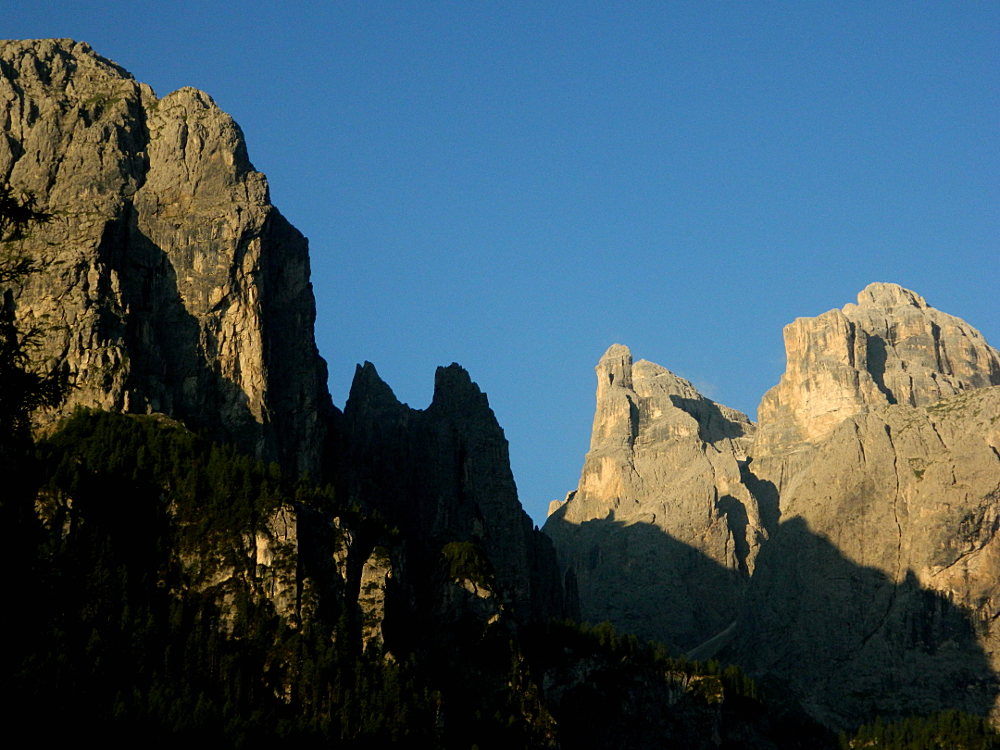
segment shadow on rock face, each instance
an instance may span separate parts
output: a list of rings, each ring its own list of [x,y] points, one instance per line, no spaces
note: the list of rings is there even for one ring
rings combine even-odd
[[[205,350],[210,338],[203,336],[198,320],[186,308],[178,288],[177,273],[166,252],[136,227],[136,213],[129,211],[123,220],[108,221],[98,251],[99,262],[116,271],[120,282],[121,310],[108,306],[102,311],[100,333],[109,340],[122,340],[131,354],[128,377],[124,384],[128,399],[120,405],[123,410],[135,413],[160,412],[184,421],[192,429],[205,431],[217,440],[234,443],[248,453],[273,461],[278,456],[263,453],[263,426],[252,415],[247,397],[238,384],[227,379],[210,364],[217,352]],[[106,293],[103,299],[113,299],[114,295]]]
[[[560,509],[550,516],[545,527],[564,557],[560,562],[564,570],[572,573],[579,591],[581,620],[596,624],[608,619],[617,631],[663,642],[676,656],[684,653],[729,626],[738,615],[747,578],[737,570],[724,567],[696,549],[677,540],[651,523],[615,521],[612,513],[608,518],[590,520],[578,525],[563,520],[564,511]]]
[[[550,540],[536,529],[521,507],[509,462],[507,442],[486,397],[458,364],[437,369],[433,402],[426,410],[415,410],[399,402],[370,363],[358,367],[343,417],[347,491],[352,501],[400,529],[409,541],[409,563],[412,570],[427,572],[433,567],[444,543],[459,541],[478,544],[496,569],[499,596],[523,621],[547,622],[550,618],[564,616],[563,585]],[[432,600],[432,592],[421,592],[417,598]],[[414,581],[429,577],[415,572]]]
[[[559,561],[578,584],[583,622],[610,621],[617,631],[663,642],[674,653],[738,664],[758,679],[775,701],[799,703],[814,718],[836,731],[852,729],[879,716],[891,718],[930,713],[948,708],[988,716],[998,693],[998,681],[977,638],[986,631],[967,611],[921,585],[909,571],[898,585],[879,570],[850,561],[830,541],[810,531],[799,517],[772,527],[772,536],[758,557],[754,576],[748,579],[647,523],[623,523],[610,518],[570,525],[557,510],[545,525],[565,557]]]
[[[765,530],[770,534],[777,528],[780,518],[780,498],[778,489],[773,482],[764,479],[758,478],[751,468],[752,459],[748,458],[745,462],[740,462],[741,481],[750,491],[756,500],[761,523]]]
[[[984,625],[936,592],[923,588],[909,570],[898,584],[878,569],[860,565],[846,558],[829,540],[812,532],[802,518],[794,518],[780,525],[758,558],[756,573],[748,584],[744,608],[730,644],[717,652],[717,658],[738,663],[754,676],[797,699],[814,718],[837,730],[851,729],[880,715],[884,719],[923,714],[953,708],[979,715],[988,715],[998,694],[998,680],[976,636]]]
[[[694,399],[671,394],[669,399],[673,405],[693,417],[698,422],[699,437],[704,443],[712,444],[724,439],[733,439],[743,437],[747,434],[744,425],[727,417],[716,403],[706,398]]]

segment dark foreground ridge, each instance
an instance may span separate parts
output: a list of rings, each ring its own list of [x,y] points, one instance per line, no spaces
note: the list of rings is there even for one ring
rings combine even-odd
[[[16,592],[30,617],[7,618],[15,644],[13,709],[46,740],[97,737],[118,741],[141,734],[167,741],[206,739],[224,746],[393,746],[506,748],[515,747],[719,747],[832,747],[829,735],[802,715],[774,712],[754,683],[736,668],[671,658],[663,648],[616,635],[608,624],[593,629],[567,621],[526,621],[518,616],[491,560],[478,543],[451,541],[431,554],[429,541],[389,526],[380,514],[344,505],[331,488],[286,481],[278,469],[193,435],[179,424],[159,418],[79,411],[37,446],[36,474],[43,482],[20,502],[37,498],[37,517],[26,517],[20,538],[31,538],[17,562]],[[59,705],[59,722],[48,720]]]

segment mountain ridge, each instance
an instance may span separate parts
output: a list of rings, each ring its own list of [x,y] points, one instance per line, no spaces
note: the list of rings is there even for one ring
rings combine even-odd
[[[65,367],[74,386],[63,408],[34,415],[48,473],[34,501],[43,512],[39,565],[69,565],[69,600],[92,590],[108,622],[93,621],[94,634],[117,638],[132,627],[127,608],[145,597],[162,611],[181,601],[199,648],[237,649],[230,637],[249,638],[267,655],[256,691],[279,713],[299,699],[296,684],[326,689],[296,672],[281,637],[320,654],[310,668],[337,674],[336,689],[398,701],[393,716],[344,719],[343,733],[403,731],[411,709],[425,738],[466,747],[512,737],[538,747],[599,734],[608,745],[658,746],[665,736],[706,747],[743,736],[749,747],[795,747],[882,714],[897,717],[949,708],[998,718],[1000,518],[1000,357],[974,328],[895,284],[875,283],[844,308],[786,326],[787,373],[763,398],[758,422],[702,396],[688,381],[616,344],[600,360],[592,437],[577,489],[553,507],[543,530],[535,529],[519,503],[505,437],[485,395],[458,364],[437,368],[433,401],[422,411],[401,404],[370,362],[359,365],[343,412],[332,405],[314,335],[315,311],[306,239],[271,205],[266,178],[252,167],[240,128],[207,94],[187,87],[160,98],[121,68],[73,40],[0,41],[0,106],[7,124],[0,145],[0,176],[53,216],[19,245],[45,266],[10,289],[16,321],[48,332],[36,360]],[[687,663],[683,656],[731,660],[763,682],[803,736],[778,740],[780,723],[741,672]],[[156,530],[149,552],[128,532],[133,495],[139,520]],[[164,591],[139,590],[124,572],[141,555],[144,578]],[[126,592],[117,599],[88,578],[91,563]],[[182,481],[166,470],[178,450],[188,457]],[[161,414],[173,419],[169,440],[146,417]],[[56,426],[79,406],[126,414],[121,418],[84,411]],[[551,623],[554,617],[591,621],[593,628]],[[641,645],[634,635],[661,640],[667,649]]]

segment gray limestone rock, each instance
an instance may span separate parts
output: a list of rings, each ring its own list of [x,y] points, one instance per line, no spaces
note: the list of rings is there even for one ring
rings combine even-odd
[[[264,528],[256,532],[254,542],[254,574],[260,584],[264,597],[274,605],[276,613],[294,623],[298,622],[300,613],[299,589],[300,577],[298,567],[299,546],[298,531],[298,517],[294,508],[286,506],[278,509],[267,519]]]
[[[362,643],[365,650],[372,649],[378,652],[384,647],[385,641],[384,627],[386,618],[386,606],[387,590],[393,577],[393,566],[389,551],[378,545],[365,561],[361,573],[358,604]]]
[[[756,461],[786,456],[818,443],[847,418],[887,404],[925,405],[955,394],[1000,383],[1000,353],[988,345],[978,331],[964,321],[930,307],[922,297],[895,284],[873,283],[858,294],[858,302],[813,318],[799,318],[783,330],[788,365],[780,383],[765,394],[758,411],[759,431],[752,451]]]
[[[760,557],[731,646],[720,654],[738,661],[755,674],[784,682],[818,720],[840,730],[877,716],[902,716],[955,708],[978,714],[997,713],[1000,660],[1000,538],[1000,388],[992,387],[953,396],[927,406],[887,405],[844,419],[813,451],[807,465],[785,481],[781,493],[781,522]]]
[[[225,628],[231,632],[237,613],[235,592],[242,589],[250,591],[272,605],[276,613],[295,627],[303,620],[299,587],[302,583],[299,565],[298,513],[293,506],[282,505],[275,509],[256,530],[246,528],[242,534],[242,543],[234,548],[204,540],[202,544],[181,548],[178,558],[185,581],[184,587],[215,599],[220,606]]]
[[[849,729],[876,716],[897,717],[955,708],[1000,719],[1000,632],[995,624],[1000,600],[1000,355],[967,323],[930,307],[919,295],[892,284],[872,284],[859,294],[858,303],[786,326],[787,371],[761,402],[758,425],[699,396],[689,384],[655,365],[632,362],[626,347],[612,346],[598,366],[597,410],[592,439],[578,489],[554,507],[545,528],[555,539],[560,559],[578,585],[583,619],[608,620],[624,631],[660,638],[697,659],[716,657],[741,663],[777,696],[795,700],[828,728]]]
[[[564,615],[563,590],[550,540],[535,528],[518,503],[504,438],[485,397],[458,365],[437,371],[434,403],[423,413],[400,405],[370,367],[361,368],[345,417],[332,407],[326,387],[326,368],[314,344],[315,309],[306,240],[271,206],[265,177],[252,167],[240,128],[207,94],[188,87],[160,98],[116,64],[96,54],[88,45],[68,40],[0,41],[0,176],[19,193],[32,193],[52,221],[36,227],[13,249],[41,260],[45,268],[11,290],[19,323],[45,331],[37,366],[67,368],[74,389],[62,410],[36,414],[36,429],[46,431],[77,405],[122,412],[164,414],[258,458],[278,461],[291,476],[305,472],[332,482],[367,512],[379,511],[392,522],[380,533],[381,522],[331,518],[315,508],[285,509],[244,542],[255,585],[283,613],[336,617],[340,601],[352,612],[360,605],[366,642],[384,640],[384,596],[391,574],[368,554],[376,546],[416,564],[413,584],[399,599],[400,612],[411,612],[409,599],[434,587],[434,562],[444,542],[467,539],[481,545],[497,572],[496,604],[527,620]],[[237,570],[229,561],[194,557],[189,562],[199,586],[224,591]],[[398,566],[392,572],[392,590],[407,588]],[[402,616],[395,626],[404,635],[408,624]],[[487,601],[473,591],[472,603]]]
[[[687,650],[728,626],[737,615],[744,586],[767,530],[756,500],[741,480],[741,468],[755,428],[745,415],[704,398],[687,381],[648,361],[633,362],[628,347],[613,345],[597,365],[597,403],[591,442],[578,487],[549,517],[543,529],[554,539],[563,568],[574,576],[579,589],[582,619],[596,623],[606,619],[621,630],[666,641],[678,650]]]
[[[266,459],[280,461],[286,469],[318,475],[322,439],[329,410],[325,367],[312,338],[315,308],[309,277],[307,242],[270,204],[266,180],[250,163],[240,128],[204,93],[187,87],[158,100],[152,90],[84,44],[68,40],[0,41],[0,119],[6,124],[0,144],[0,176],[17,190],[33,193],[52,221],[34,228],[17,249],[45,262],[46,268],[16,289],[16,314],[24,326],[39,326],[47,333],[39,359],[68,367],[74,387],[62,411],[38,415],[41,428],[78,405],[135,413],[162,412]]]
[[[781,521],[761,554],[737,628],[705,652],[737,660],[758,676],[783,682],[818,720],[842,730],[863,720],[957,708],[979,714],[996,711],[998,644],[994,623],[999,570],[994,540],[1000,496],[1000,457],[996,449],[1000,399],[1000,357],[971,325],[930,307],[920,295],[893,284],[872,284],[859,294],[858,302],[813,318],[798,319],[784,330],[789,365],[779,384],[764,396],[746,478],[758,501],[779,504]]]

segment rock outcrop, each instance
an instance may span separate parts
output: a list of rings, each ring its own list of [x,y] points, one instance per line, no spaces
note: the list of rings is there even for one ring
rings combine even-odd
[[[379,651],[384,647],[385,642],[386,598],[393,575],[393,566],[389,551],[378,545],[365,561],[361,573],[358,604],[362,643],[365,650],[372,649]]]
[[[399,569],[380,567],[372,549],[387,549],[395,562],[414,565],[410,595],[425,603],[436,601],[442,544],[458,540],[478,544],[496,569],[500,600],[525,621],[564,613],[562,586],[550,541],[533,526],[518,502],[505,440],[484,396],[458,365],[438,370],[434,403],[423,413],[399,404],[369,365],[360,369],[345,416],[333,407],[326,386],[326,367],[314,343],[315,310],[306,240],[270,203],[266,178],[252,167],[240,128],[207,94],[188,87],[160,98],[119,66],[73,40],[0,41],[0,112],[5,128],[0,144],[0,178],[52,216],[15,247],[44,266],[11,290],[19,326],[42,331],[38,366],[66,368],[73,388],[62,409],[34,415],[42,433],[79,405],[115,412],[163,414],[260,459],[278,461],[291,477],[305,473],[332,483],[366,514],[379,513],[402,531],[402,539],[370,531],[383,526],[354,519],[341,528],[341,520],[299,507],[247,543],[269,596],[281,612],[303,598],[305,611],[324,611],[321,600],[344,600],[361,609],[365,643],[384,646],[384,591],[404,588]],[[294,592],[294,576],[308,571]]]
[[[300,573],[298,569],[298,516],[294,508],[285,506],[270,515],[262,529],[256,531],[254,538],[254,576],[260,580],[263,595],[274,607],[278,615],[296,622],[300,614]]]
[[[690,383],[656,364],[641,360],[634,364],[628,348],[614,344],[597,365],[597,406],[591,441],[578,488],[549,516],[544,529],[555,541],[564,570],[578,585],[583,619],[596,623],[607,619],[620,630],[662,640],[684,651],[728,626],[737,616],[745,581],[754,568],[756,555],[767,533],[757,501],[741,480],[741,469],[755,428],[745,415],[704,398]]]
[[[437,370],[433,403],[421,412],[400,403],[369,363],[359,368],[343,415],[332,407],[313,335],[315,313],[306,240],[270,205],[266,180],[250,163],[239,127],[205,93],[185,88],[161,98],[114,63],[71,40],[0,42],[0,178],[52,216],[13,248],[40,261],[44,268],[8,290],[20,325],[44,332],[38,366],[66,368],[73,388],[62,410],[35,415],[41,433],[77,405],[134,414],[161,413],[260,458],[277,461],[291,474],[323,475],[337,484],[337,504],[319,491],[312,504],[289,499],[223,534],[228,548],[194,545],[177,552],[178,571],[192,594],[213,593],[224,609],[238,610],[236,589],[258,598],[290,623],[346,621],[340,632],[376,654],[395,647],[443,666],[437,679],[446,684],[461,661],[475,660],[486,637],[503,667],[489,666],[499,695],[514,685],[508,669],[519,627],[571,615],[665,641],[674,652],[735,660],[830,728],[850,728],[878,714],[888,717],[954,708],[1000,718],[1000,356],[974,328],[894,284],[872,284],[850,305],[785,327],[788,370],[760,404],[759,423],[703,397],[683,379],[615,344],[600,361],[593,435],[578,487],[553,508],[542,534],[519,506],[504,437],[485,396],[457,364]],[[55,536],[78,534],[58,518],[72,509],[70,488],[38,494],[36,508]],[[576,697],[597,672],[584,662],[543,672],[551,687]],[[702,689],[689,680],[680,688],[658,686],[656,704]],[[88,485],[89,512],[101,519],[104,486]],[[619,714],[644,714],[639,681]],[[453,717],[474,716],[477,703],[457,701]],[[547,736],[555,724],[537,713]]]
[[[735,636],[736,645],[727,653],[757,674],[780,679],[800,698],[814,716],[830,726],[849,729],[859,717],[902,716],[955,708],[982,715],[992,711],[1000,691],[1000,632],[995,619],[1000,612],[1000,390],[994,387],[950,397],[923,408],[892,404],[846,419],[816,448],[808,465],[787,480],[781,494],[782,520],[761,556]]]
[[[759,462],[801,451],[824,440],[844,419],[887,404],[921,406],[973,389],[1000,384],[1000,354],[986,343],[981,334],[966,322],[930,307],[922,297],[895,284],[873,283],[858,294],[858,302],[813,318],[800,318],[784,328],[784,336],[788,365],[780,383],[765,394],[758,412],[760,427],[754,446],[754,459]]]
[[[325,365],[314,344],[315,306],[310,283],[307,241],[270,204],[266,179],[250,164],[241,130],[206,94],[188,87],[158,99],[152,90],[84,44],[68,40],[0,41],[0,118],[5,124],[0,143],[0,177],[19,191],[32,193],[52,221],[34,229],[19,249],[47,266],[16,290],[16,314],[23,326],[40,326],[45,332],[44,360],[67,367],[74,387],[62,412],[39,415],[43,427],[79,404],[129,413],[162,412],[295,472],[319,473],[322,438],[329,409]]]
[[[180,636],[177,684],[200,680],[198,703],[179,710],[228,729],[263,715],[246,702],[277,703],[283,718],[298,714],[316,735],[356,742],[406,738],[422,746],[474,746],[483,726],[538,735],[548,747],[556,729],[522,655],[519,633],[576,610],[565,598],[554,549],[519,506],[504,435],[480,390],[457,364],[437,371],[434,402],[423,412],[399,404],[370,364],[360,369],[344,414],[332,407],[313,335],[315,313],[306,241],[270,204],[266,179],[251,166],[239,127],[205,93],[186,88],[161,98],[115,64],[72,40],[0,42],[0,178],[52,216],[14,249],[41,262],[43,269],[0,292],[22,328],[43,332],[34,367],[66,370],[73,388],[63,409],[35,415],[36,438],[53,459],[44,493],[25,480],[25,529],[34,525],[31,509],[47,518],[68,617],[78,628],[74,607],[93,612],[107,647],[84,654],[44,644],[38,652],[98,664],[116,693],[135,696],[136,715],[117,701],[114,715],[139,727],[148,701],[106,667],[114,658],[148,676],[161,668],[159,625]],[[92,680],[70,700],[79,716],[101,716],[112,703],[88,704]],[[212,670],[216,692],[189,663],[239,664]],[[87,460],[110,457],[128,460],[101,475]],[[286,472],[247,459],[245,454],[279,462]],[[231,447],[213,447],[175,422]],[[330,484],[294,483],[305,472]],[[156,427],[161,422],[178,428],[168,440]],[[78,405],[97,408],[61,420]],[[217,697],[219,711],[202,709]],[[142,527],[142,512],[157,521]]]
[[[550,540],[535,528],[520,505],[509,463],[507,442],[484,395],[463,368],[455,364],[437,369],[433,401],[425,411],[415,410],[399,402],[370,363],[359,366],[344,413],[344,431],[348,454],[347,469],[350,498],[368,511],[375,512],[400,529],[409,542],[409,569],[428,570],[441,565],[441,549],[450,542],[471,542],[480,547],[494,567],[500,600],[522,619],[544,621],[563,614],[562,588]],[[429,601],[437,595],[425,592],[424,601]]]

